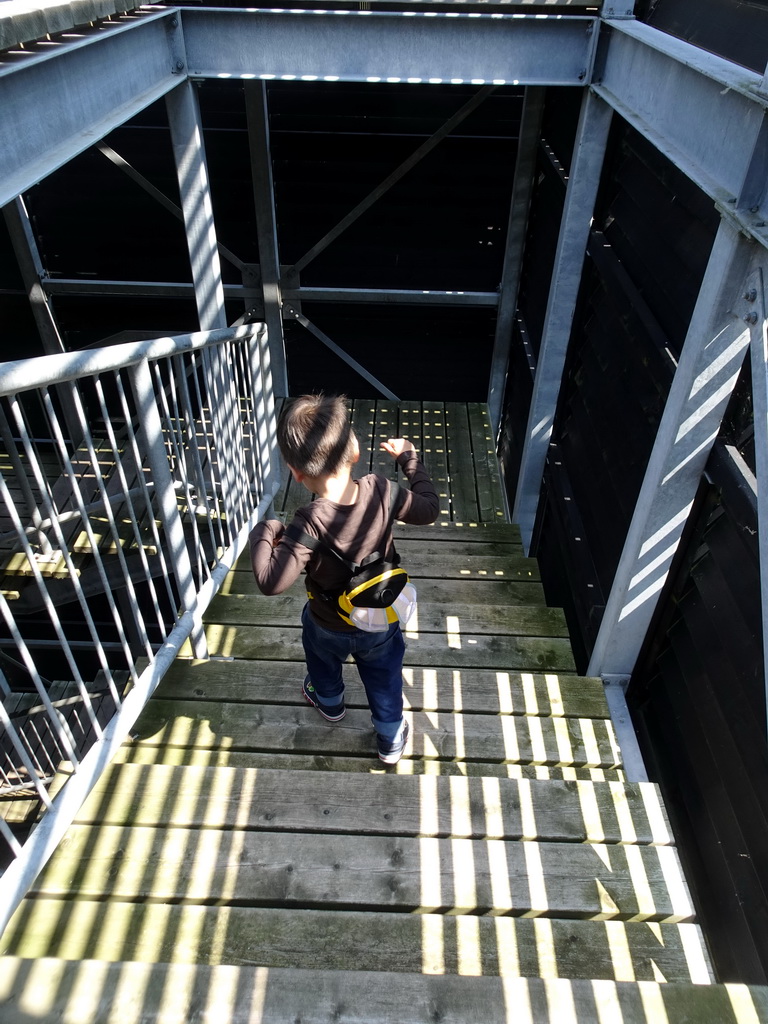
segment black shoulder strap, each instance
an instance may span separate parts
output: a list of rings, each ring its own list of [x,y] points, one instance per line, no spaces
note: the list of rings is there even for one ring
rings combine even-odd
[[[315,551],[322,551],[332,554],[349,569],[352,575],[356,574],[363,566],[382,557],[379,552],[375,552],[368,556],[359,564],[345,558],[331,545],[307,533],[291,523],[285,529],[285,536]],[[392,522],[395,512],[395,507],[401,488],[398,482],[394,481],[390,483],[390,490],[388,516],[388,525]]]

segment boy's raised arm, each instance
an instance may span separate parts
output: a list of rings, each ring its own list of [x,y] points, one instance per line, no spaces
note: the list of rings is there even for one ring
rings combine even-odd
[[[281,593],[289,587],[301,573],[310,555],[310,550],[287,539],[283,540],[284,524],[277,520],[264,520],[256,524],[249,537],[251,564],[257,584],[261,592],[267,595],[275,595]]]
[[[400,521],[415,525],[427,525],[433,523],[439,515],[439,497],[413,443],[405,438],[391,438],[381,443],[380,448],[394,457],[408,480],[409,487],[396,518]]]

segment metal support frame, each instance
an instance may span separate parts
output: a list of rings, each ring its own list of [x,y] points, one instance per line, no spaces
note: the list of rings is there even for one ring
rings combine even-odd
[[[765,254],[752,242],[748,241],[728,218],[722,218],[667,401],[588,668],[588,674],[628,679],[633,669],[688,516],[712,445],[717,437],[726,406],[737,381],[750,341],[750,326],[744,322],[755,310],[745,297],[753,287],[754,273]]]
[[[513,518],[519,524],[525,551],[530,550],[547,450],[552,431],[587,243],[612,114],[611,108],[590,91],[586,91],[583,100],[568,183],[547,307],[519,476]]]
[[[184,8],[180,11],[190,75],[194,77],[331,81],[546,85],[583,85],[590,76],[595,38],[593,18],[563,15],[551,18],[526,15],[414,12],[352,11]]]
[[[343,361],[351,367],[375,388],[386,398],[391,401],[398,402],[401,399],[365,369],[362,365],[328,337],[325,333],[312,323],[301,313],[290,307],[286,307],[286,314],[294,319],[303,326]]]
[[[199,107],[193,83],[188,80],[167,94],[166,101],[180,192],[200,325],[201,330],[214,330],[226,327],[223,286],[214,223]]]
[[[282,300],[280,290],[280,267],[269,132],[269,118],[266,82],[246,82],[245,96],[254,199],[264,312],[267,326],[273,386],[276,397],[288,396],[287,364],[282,321]]]
[[[75,39],[66,42],[31,44],[19,58],[0,67],[0,108],[4,133],[0,147],[0,205],[4,205],[159,98],[176,85],[185,66],[181,45],[179,23],[173,11],[141,14],[80,31]]]
[[[544,109],[545,89],[530,86],[526,89],[522,113],[507,232],[488,394],[489,415],[493,437],[497,439],[500,428],[505,385],[511,345],[511,337],[516,310],[525,239]]]
[[[25,287],[44,353],[51,354],[65,351],[50,301],[42,286],[41,281],[45,274],[35,238],[23,198],[19,196],[3,208],[3,214],[12,245]]]
[[[396,305],[408,305],[487,308],[497,306],[499,298],[498,292],[444,291],[433,289],[385,289],[301,286],[281,289],[282,299],[288,303],[305,302]],[[193,298],[194,287],[192,283],[156,281],[117,281],[93,279],[49,278],[44,281],[47,295],[118,296],[139,295],[156,298],[174,297]],[[254,306],[253,298],[254,284],[225,284],[223,286],[225,299],[247,301],[250,307]],[[254,312],[256,318],[263,317],[261,297],[257,297]]]
[[[642,23],[631,21],[610,21],[602,36],[592,89],[716,202],[735,214],[741,227],[764,245],[768,245],[768,197],[763,166],[762,195],[747,208],[738,203],[751,166],[765,149],[764,122],[768,97],[762,89],[762,76]]]
[[[768,711],[768,316],[766,310],[765,273],[757,270],[748,284],[745,296],[748,307],[747,315],[751,336],[751,358],[755,453],[757,486],[757,505],[763,632],[763,661],[767,715]]]

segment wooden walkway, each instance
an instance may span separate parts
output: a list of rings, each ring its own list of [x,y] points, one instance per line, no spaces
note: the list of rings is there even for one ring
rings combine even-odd
[[[418,620],[408,630],[404,691],[412,735],[400,764],[386,770],[378,760],[362,687],[349,666],[346,719],[332,726],[300,697],[303,668],[298,620],[303,587],[271,600],[257,594],[246,558],[230,575],[206,617],[211,660],[178,659],[120,752],[1,939],[0,1014],[3,1024],[148,1022],[440,1024],[585,1024],[768,1022],[766,991],[716,985],[656,785],[626,782],[600,680],[577,677],[562,612],[546,607],[535,561],[523,557],[515,527],[506,524],[481,407],[358,404],[353,414],[370,459],[379,437],[407,433],[420,445],[443,498],[441,524],[429,528],[397,527],[399,549],[419,591]],[[288,488],[277,504],[286,515],[300,498]]]

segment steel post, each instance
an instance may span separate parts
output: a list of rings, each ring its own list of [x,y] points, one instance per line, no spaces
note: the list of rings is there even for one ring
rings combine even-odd
[[[215,229],[199,107],[194,84],[187,80],[167,95],[166,100],[192,273],[201,330],[213,330],[226,327],[223,285]]]
[[[743,319],[756,311],[745,297],[748,289],[747,277],[759,248],[740,234],[738,227],[723,218],[719,228],[669,394],[586,674],[628,679],[634,667],[681,536],[711,448],[719,432],[721,420],[737,380],[749,345],[751,326]]]
[[[765,276],[762,270],[757,270],[747,285],[745,296],[748,307],[746,315],[751,337],[751,357],[754,434],[757,487],[757,509],[760,568],[763,640],[763,666],[767,705],[768,709],[768,319],[766,314]]]
[[[269,131],[269,119],[266,82],[248,82],[245,86],[245,94],[256,219],[262,290],[274,394],[279,397],[288,395],[287,364],[282,319],[282,301],[280,287],[280,268]]]
[[[538,361],[512,520],[519,523],[525,550],[530,550],[547,450],[551,436],[588,239],[612,114],[611,108],[589,90],[584,95],[568,182]]]
[[[528,87],[525,92],[510,206],[491,369],[490,374],[488,402],[493,438],[497,438],[499,433],[514,319],[516,314],[519,283],[539,142],[546,89],[537,87]]]

